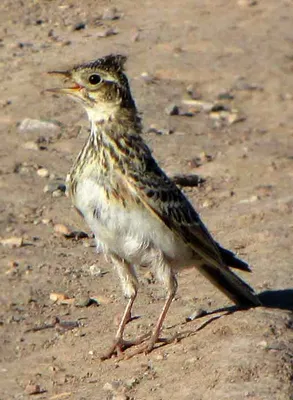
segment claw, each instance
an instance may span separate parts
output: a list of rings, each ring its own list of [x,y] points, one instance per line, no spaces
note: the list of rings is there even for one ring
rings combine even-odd
[[[109,350],[106,354],[100,357],[101,361],[105,360],[110,359],[114,356],[120,358],[118,359],[122,359],[126,357],[124,351],[130,347],[139,345],[145,341],[150,335],[149,333],[148,333],[134,340],[131,340],[127,341],[121,338],[115,340],[113,344]]]

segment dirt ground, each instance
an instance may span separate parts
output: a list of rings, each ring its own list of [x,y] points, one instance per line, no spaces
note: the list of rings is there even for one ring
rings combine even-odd
[[[288,400],[293,398],[292,380],[293,276],[292,269],[293,211],[293,6],[291,0],[243,0],[121,1],[1,0],[1,118],[1,263],[0,304],[1,354],[0,399],[84,399],[233,400]],[[70,100],[43,92],[58,83],[45,72],[94,59],[110,53],[121,53],[128,56],[127,69],[132,89],[144,121],[145,139],[168,174],[197,174],[206,180],[202,186],[183,188],[218,241],[237,252],[253,266],[253,273],[244,277],[260,294],[264,307],[224,314],[232,304],[193,269],[179,274],[179,291],[167,317],[162,336],[169,338],[179,334],[177,342],[160,346],[147,356],[141,355],[122,361],[115,359],[101,362],[99,357],[110,345],[124,304],[118,280],[111,266],[94,248],[92,238],[67,238],[64,230],[89,232],[62,191],[64,179],[88,132],[88,122],[81,108]],[[164,292],[147,271],[141,271],[141,288],[134,310],[137,319],[128,324],[127,333],[131,338],[151,329],[163,304]],[[186,323],[186,318],[200,308],[214,313]],[[168,115],[165,109],[173,104],[178,105],[183,115]],[[26,118],[37,120],[36,128],[24,124]],[[193,99],[192,107],[181,102]]]

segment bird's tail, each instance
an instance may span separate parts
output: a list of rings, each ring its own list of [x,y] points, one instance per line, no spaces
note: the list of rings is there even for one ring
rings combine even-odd
[[[251,272],[250,266],[244,261],[236,256],[233,252],[229,250],[224,248],[219,244],[217,242],[217,245],[221,255],[221,257],[225,264],[233,268],[241,270],[248,272]]]
[[[208,264],[204,264],[198,267],[199,271],[207,278],[227,296],[232,300],[235,304],[245,308],[247,307],[260,306],[261,303],[258,297],[252,288],[235,274],[226,266],[220,267],[216,267]]]

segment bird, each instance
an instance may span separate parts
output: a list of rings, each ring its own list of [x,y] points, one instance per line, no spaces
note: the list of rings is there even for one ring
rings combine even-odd
[[[123,357],[129,347],[135,346],[136,353],[150,353],[160,340],[160,334],[164,320],[177,291],[177,273],[185,268],[195,267],[212,283],[240,308],[260,307],[261,302],[252,288],[230,269],[233,268],[249,272],[251,270],[248,264],[236,256],[233,252],[222,247],[212,236],[191,203],[185,195],[160,167],[142,136],[143,131],[141,118],[136,106],[125,70],[126,56],[118,54],[110,54],[92,61],[80,64],[66,70],[48,72],[63,78],[64,86],[47,90],[51,92],[68,95],[84,107],[87,113],[91,127],[87,140],[72,166],[67,181],[67,190],[74,206],[83,217],[95,236],[97,248],[105,254],[106,258],[111,260],[117,271],[127,303],[113,342],[108,352],[100,358],[104,360],[116,356]],[[138,292],[138,271],[140,266],[150,268],[166,290],[166,299],[153,330],[150,334],[132,341],[124,339],[124,330],[131,316],[131,311]]]

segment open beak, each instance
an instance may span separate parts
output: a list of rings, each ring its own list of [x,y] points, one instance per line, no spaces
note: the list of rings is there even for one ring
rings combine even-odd
[[[83,87],[78,84],[75,81],[71,87],[55,88],[46,89],[47,92],[51,92],[55,93],[66,94],[76,96],[78,96],[79,91],[83,88]],[[65,78],[65,81],[71,80],[71,72],[69,71],[49,71],[48,74],[53,75],[60,75]]]

